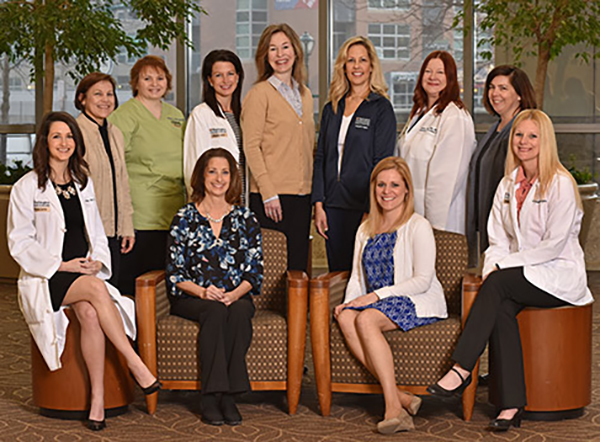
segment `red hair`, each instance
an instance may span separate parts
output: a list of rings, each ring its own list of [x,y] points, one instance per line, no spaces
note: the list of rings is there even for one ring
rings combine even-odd
[[[425,70],[429,62],[434,59],[439,59],[443,62],[446,79],[446,87],[441,92],[436,104],[436,113],[441,114],[450,102],[453,102],[461,109],[466,107],[460,98],[460,89],[457,77],[457,69],[456,64],[452,56],[447,51],[434,51],[427,56],[421,67],[413,97],[414,104],[411,110],[410,119],[420,110],[427,108],[428,102],[428,97],[422,85]]]

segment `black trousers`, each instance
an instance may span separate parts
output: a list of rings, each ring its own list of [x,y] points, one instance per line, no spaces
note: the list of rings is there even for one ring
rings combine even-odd
[[[501,409],[516,408],[526,406],[526,391],[523,368],[523,358],[518,323],[516,317],[518,313],[526,307],[551,308],[569,304],[532,285],[524,276],[522,267],[498,270],[490,274],[482,286],[472,308],[457,346],[451,358],[465,369],[472,371],[488,340],[490,344],[490,351],[494,353],[494,365],[492,369],[495,374],[498,390],[499,403],[495,404]]]
[[[135,230],[135,243],[133,249],[127,254],[121,256],[121,264],[118,287],[122,294],[134,295],[135,291],[135,279],[145,273],[152,270],[164,270],[166,266],[166,250],[169,231],[165,230],[147,230],[141,231]]]
[[[280,203],[282,208],[283,220],[277,223],[266,216],[261,195],[257,193],[250,193],[250,208],[257,218],[262,228],[277,230],[285,234],[287,239],[288,270],[307,270],[309,243],[309,238],[312,206],[309,194],[305,196],[291,195],[279,195]]]
[[[354,250],[355,236],[364,215],[364,211],[351,210],[336,208],[325,207],[328,225],[326,247],[328,262],[328,267],[330,272],[337,271],[350,271],[352,267],[353,256]]]
[[[250,385],[245,358],[252,339],[252,319],[255,309],[253,302],[250,295],[246,295],[228,306],[220,302],[188,297],[183,297],[174,301],[171,307],[171,314],[200,323],[199,348],[199,356],[201,367],[201,394],[220,393],[242,393],[250,390]]]

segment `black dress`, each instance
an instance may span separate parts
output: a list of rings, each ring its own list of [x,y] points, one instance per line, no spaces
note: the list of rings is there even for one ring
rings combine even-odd
[[[66,230],[64,237],[62,256],[62,261],[65,262],[77,258],[86,258],[89,248],[86,235],[85,224],[81,204],[74,184],[72,181],[64,185],[53,184],[57,192],[62,208],[65,220]],[[79,273],[57,271],[49,280],[49,286],[52,305],[54,311],[58,311],[68,290],[75,280],[83,275]]]

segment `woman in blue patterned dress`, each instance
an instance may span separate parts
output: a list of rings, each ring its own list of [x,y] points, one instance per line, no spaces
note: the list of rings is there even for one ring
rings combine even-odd
[[[346,291],[344,303],[335,308],[334,313],[346,340],[348,347],[357,358],[379,381],[383,389],[385,404],[384,420],[378,423],[377,428],[380,433],[387,434],[414,429],[412,418],[420,407],[421,399],[409,393],[401,392],[396,386],[393,356],[383,332],[399,329],[406,331],[419,326],[427,325],[447,316],[446,305],[442,287],[435,274],[435,243],[432,228],[426,219],[414,212],[414,195],[410,171],[405,161],[397,157],[388,157],[377,164],[370,177],[370,210],[368,218],[359,228],[356,237],[352,272]]]
[[[167,265],[167,282],[172,314],[200,323],[199,354],[201,369],[201,403],[202,421],[211,425],[240,425],[242,418],[235,404],[234,395],[248,391],[250,387],[245,359],[252,337],[252,319],[255,308],[251,296],[260,294],[263,265],[260,227],[254,215],[246,208],[239,206],[241,191],[241,180],[236,161],[228,151],[222,148],[207,150],[199,159],[191,176],[192,201],[179,210],[172,222],[169,238]]]

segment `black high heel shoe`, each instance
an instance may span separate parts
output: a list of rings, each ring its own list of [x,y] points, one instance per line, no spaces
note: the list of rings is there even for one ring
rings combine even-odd
[[[100,431],[106,428],[106,420],[98,421],[96,420],[88,419],[87,424],[88,429],[92,431]]]
[[[156,392],[162,388],[162,384],[157,378],[154,383],[147,387],[142,387],[137,380],[133,374],[131,374],[131,376],[134,380],[135,382],[140,388],[143,391],[144,395],[148,395],[152,394]]]
[[[465,379],[458,370],[453,367],[452,366],[451,371],[453,371],[458,375],[462,382],[459,386],[452,390],[448,390],[442,387],[437,383],[428,387],[426,391],[433,396],[445,398],[451,397],[457,395],[461,395],[466,388],[470,385],[472,381],[472,377],[471,372]]]
[[[489,430],[497,432],[504,432],[509,430],[512,425],[516,428],[520,428],[524,408],[519,408],[518,410],[512,418],[513,419],[502,419],[496,418],[491,421],[488,426]]]

